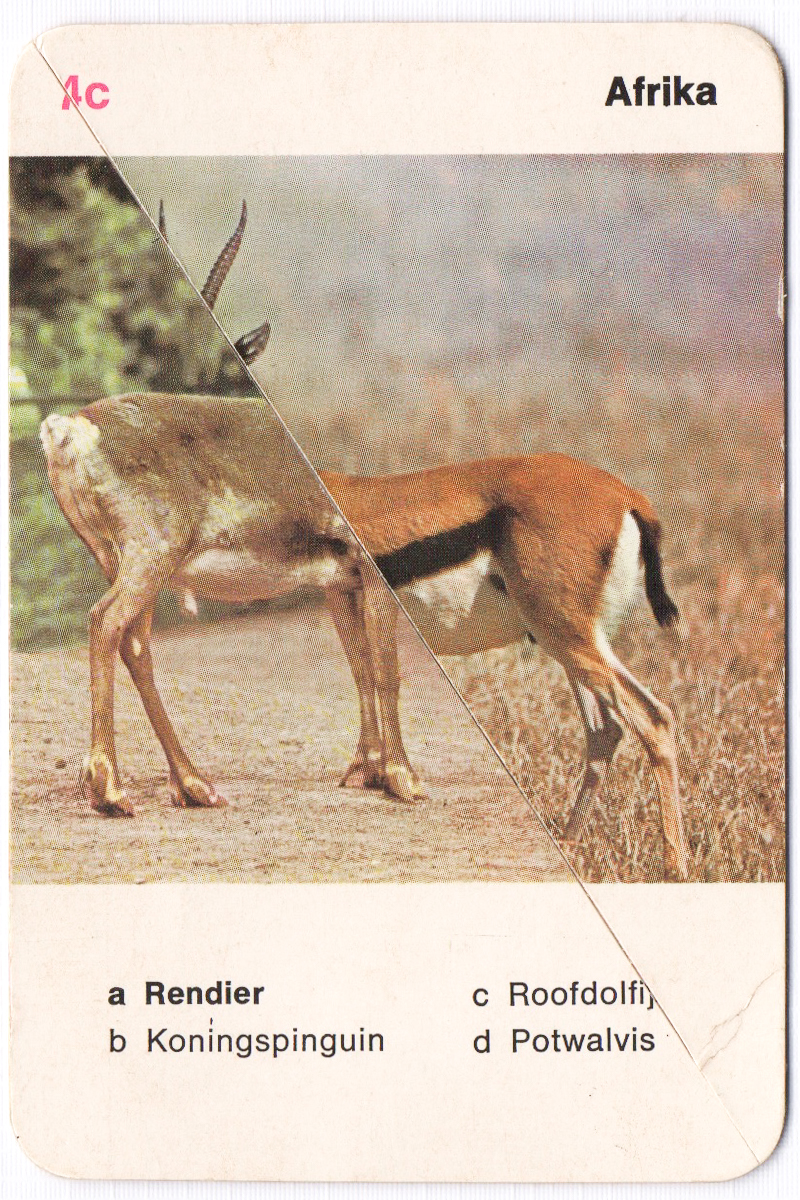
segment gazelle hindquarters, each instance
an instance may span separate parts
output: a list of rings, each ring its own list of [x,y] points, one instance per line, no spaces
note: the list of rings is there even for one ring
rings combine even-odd
[[[660,526],[647,499],[611,475],[559,454],[528,458],[484,460],[402,476],[364,480],[325,474],[324,480],[353,527],[414,616],[417,626],[434,652],[467,654],[516,640],[526,633],[563,666],[573,687],[586,731],[586,770],[566,832],[569,840],[578,839],[625,726],[639,737],[654,771],[660,800],[667,872],[688,877],[688,858],[680,801],[672,713],[637,681],[611,651],[610,638],[625,619],[635,597],[643,567],[646,594],[659,624],[670,625],[678,614],[664,587],[660,554]],[[471,616],[479,597],[484,615],[494,599],[499,619],[476,623]]]

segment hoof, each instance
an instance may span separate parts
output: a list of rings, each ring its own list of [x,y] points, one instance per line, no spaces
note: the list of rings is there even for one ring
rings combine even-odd
[[[213,786],[197,777],[188,776],[181,781],[173,778],[170,783],[170,794],[173,806],[180,808],[199,808],[226,807],[226,800],[218,794]]]
[[[110,762],[104,754],[90,754],[85,758],[82,768],[80,780],[81,792],[93,810],[110,817],[134,817],[134,809],[124,792],[114,781]]]
[[[384,790],[387,795],[408,803],[414,803],[426,799],[421,784],[410,768],[402,766],[390,766],[386,769],[384,781]]]
[[[131,818],[135,816],[133,805],[127,799],[124,792],[119,791],[114,798],[107,797],[101,798],[92,797],[88,800],[92,809],[108,817],[127,817]]]
[[[380,759],[367,758],[360,753],[350,765],[340,780],[338,786],[345,787],[353,775],[361,773],[362,777],[362,787],[369,789],[380,789],[384,787],[384,776]]]
[[[677,855],[668,844],[665,848],[664,861],[664,872],[663,876],[665,882],[683,882],[687,881],[689,877],[688,860],[685,852]]]

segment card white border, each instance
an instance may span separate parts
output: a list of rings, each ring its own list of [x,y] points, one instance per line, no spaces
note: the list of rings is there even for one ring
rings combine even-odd
[[[562,0],[372,0],[205,0],[200,4],[180,0],[19,0],[0,13],[0,41],[6,97],[14,64],[25,45],[39,34],[60,24],[145,22],[238,23],[367,20],[445,20],[674,21],[675,5],[659,0]],[[281,1189],[281,1198],[302,1194],[303,1200],[328,1200],[332,1193],[330,1185],[84,1183],[61,1180],[40,1171],[16,1147],[8,1118],[6,1039],[0,1036],[0,1108],[0,1176],[13,1194],[28,1197],[114,1196],[114,1200],[146,1196],[237,1197]],[[797,82],[800,77],[800,9],[787,0],[778,0],[767,8],[752,0],[695,0],[679,7],[682,19],[694,21],[725,21],[746,25],[763,35],[778,51],[787,79],[788,177],[788,219],[790,233],[797,227],[800,210],[798,195],[797,139],[793,136],[797,118]],[[615,1196],[730,1196],[781,1200],[795,1195],[800,1181],[800,1122],[793,1110],[790,1087],[790,1106],[785,1134],[775,1153],[764,1165],[745,1178],[722,1185],[654,1185],[646,1187],[590,1185],[548,1185],[548,1194],[585,1200]],[[796,449],[798,389],[795,370],[789,370],[789,445]],[[790,630],[799,612],[797,555],[790,560]],[[798,528],[797,469],[791,465],[789,529]],[[4,238],[0,268],[0,303],[7,312],[7,248]],[[378,1188],[368,1185],[335,1185],[360,1200],[378,1196]],[[6,549],[0,556],[0,602],[6,612],[8,590]],[[798,314],[790,302],[788,332],[790,351],[798,343]],[[800,1057],[790,1018],[790,1073],[797,1077]],[[511,1196],[507,1186],[484,1186],[480,1191],[481,1200]],[[788,243],[788,278],[797,279],[796,238]],[[7,993],[4,956],[0,1017],[7,1029]],[[790,679],[794,680],[798,660],[797,637],[789,645]],[[798,870],[798,851],[793,839],[789,844],[790,880]],[[790,929],[797,930],[800,906],[791,892]],[[465,1194],[465,1185],[438,1185],[448,1197]],[[420,1190],[410,1185],[393,1185],[393,1195],[411,1196]],[[7,639],[0,639],[0,669],[7,675]],[[7,715],[5,694],[0,737],[7,752]],[[7,545],[5,504],[0,517],[0,543]],[[7,929],[7,894],[2,890],[0,918]],[[790,731],[790,758],[798,745],[795,721]],[[7,466],[5,438],[1,440],[0,470]],[[2,172],[3,196],[7,212],[7,174]],[[797,790],[790,771],[790,802]],[[2,135],[4,149],[7,123],[3,122]],[[4,846],[8,844],[4,818]]]

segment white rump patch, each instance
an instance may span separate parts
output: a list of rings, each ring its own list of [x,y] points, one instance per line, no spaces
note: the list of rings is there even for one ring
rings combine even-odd
[[[617,542],[603,590],[596,625],[610,639],[618,629],[635,602],[642,575],[641,548],[641,539],[639,527],[630,512],[625,512]]]
[[[100,429],[84,416],[71,417],[58,414],[51,414],[43,422],[40,428],[40,439],[48,456],[56,451],[70,450],[75,457],[89,454],[96,448],[100,435]]]

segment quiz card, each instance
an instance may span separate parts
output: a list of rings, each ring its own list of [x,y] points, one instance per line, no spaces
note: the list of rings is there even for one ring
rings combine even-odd
[[[785,1054],[784,134],[782,70],[770,46],[743,27],[704,25],[474,24],[66,27],[44,34],[22,54],[13,84],[11,146],[11,566],[12,1120],[21,1145],[39,1166],[68,1177],[322,1181],[707,1181],[744,1175],[770,1155],[783,1129]]]

